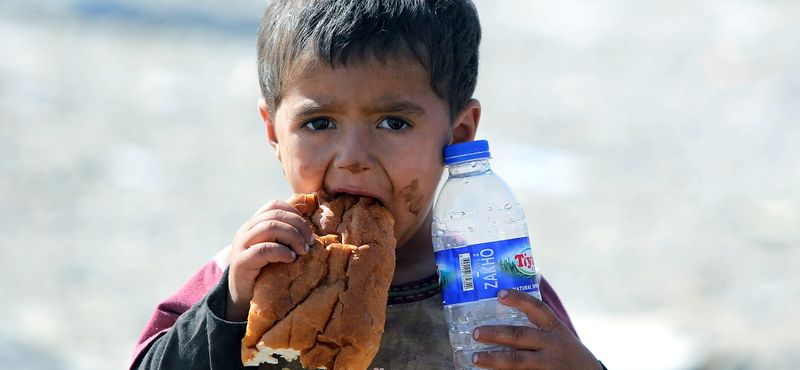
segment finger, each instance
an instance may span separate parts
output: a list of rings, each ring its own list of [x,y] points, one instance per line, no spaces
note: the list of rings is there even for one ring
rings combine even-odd
[[[245,319],[249,308],[249,303],[253,296],[253,289],[255,281],[263,266],[275,262],[292,262],[296,257],[296,253],[285,246],[278,243],[269,242],[255,244],[240,252],[231,263],[229,283],[228,283],[230,303],[235,305],[226,309],[226,316],[235,321],[241,321],[242,315]]]
[[[525,314],[531,323],[542,329],[551,330],[563,324],[549,306],[539,299],[529,294],[512,289],[503,289],[498,294],[498,299],[502,304],[516,308]]]
[[[287,263],[294,261],[298,257],[296,253],[285,246],[281,244],[272,242],[265,242],[252,245],[243,252],[240,256],[240,262],[239,266],[247,270],[252,270],[256,271],[256,276],[262,267],[270,263],[282,262]]]
[[[314,241],[313,232],[311,228],[298,210],[289,204],[278,200],[273,200],[262,207],[241,229],[248,230],[263,221],[271,219],[282,219],[291,224],[300,231],[308,244],[313,244]]]
[[[473,337],[477,342],[495,344],[520,350],[540,350],[544,349],[547,342],[547,334],[537,329],[529,327],[508,325],[488,325],[476,328],[473,332]]]
[[[237,256],[235,261],[232,261],[231,270],[231,280],[236,282],[237,291],[249,302],[252,297],[252,287],[262,268],[271,263],[283,262],[286,263],[296,260],[296,253],[280,243],[266,242],[252,245]]]
[[[300,212],[294,207],[289,204],[289,203],[278,200],[272,200],[261,207],[253,216],[254,218],[260,214],[270,210],[279,209],[295,213],[302,216]]]
[[[549,364],[550,358],[541,352],[527,351],[494,351],[490,352],[477,352],[473,354],[473,364],[479,367],[500,370],[510,369],[517,370],[539,370],[548,368]]]
[[[264,215],[274,215],[274,217],[268,217],[256,224],[249,230],[244,232],[238,241],[245,246],[243,249],[249,249],[253,244],[273,242],[281,244],[289,248],[299,255],[303,255],[307,253],[309,249],[309,245],[306,236],[298,229],[299,225],[296,220],[293,220],[281,211],[270,211]]]

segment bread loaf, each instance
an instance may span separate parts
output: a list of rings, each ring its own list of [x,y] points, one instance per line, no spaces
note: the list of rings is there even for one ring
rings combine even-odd
[[[316,242],[311,247],[310,252],[290,263],[273,263],[264,267],[256,281],[253,298],[250,305],[246,334],[242,341],[242,362],[247,366],[278,362],[277,355],[291,362],[299,357],[304,368],[335,370],[363,370],[367,368],[377,352],[384,326],[388,291],[394,273],[396,240],[393,235],[394,220],[392,214],[373,198],[347,195],[331,200],[323,191],[312,194],[296,194],[287,201],[300,211],[313,230]]]

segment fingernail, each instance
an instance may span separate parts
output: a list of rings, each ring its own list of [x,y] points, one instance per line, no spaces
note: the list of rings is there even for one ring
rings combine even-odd
[[[306,253],[308,253],[310,251],[310,247],[307,243],[304,248]]]
[[[472,359],[473,364],[477,364],[478,362],[478,354],[477,352],[473,354]]]
[[[295,252],[293,251],[291,251],[291,256],[292,260],[295,260],[297,256]]]
[[[509,296],[509,291],[505,289],[499,291],[498,296],[500,299],[504,299]]]
[[[477,341],[478,340],[480,328],[475,328],[473,332],[473,339]]]

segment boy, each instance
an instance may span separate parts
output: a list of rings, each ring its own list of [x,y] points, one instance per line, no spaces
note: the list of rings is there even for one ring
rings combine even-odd
[[[371,196],[381,201],[395,216],[396,264],[382,345],[370,369],[453,369],[452,350],[449,344],[436,277],[436,267],[431,240],[431,210],[437,186],[443,172],[443,146],[474,139],[480,116],[480,104],[471,97],[476,84],[480,28],[476,11],[470,0],[286,0],[269,3],[259,31],[258,62],[262,96],[258,106],[270,141],[293,192],[310,193],[323,188],[332,197],[345,193]],[[263,266],[272,263],[288,263],[307,252],[311,231],[295,209],[283,201],[271,201],[240,228],[232,244],[156,310],[137,347],[132,368],[241,368],[240,350],[255,279]],[[541,281],[544,302],[513,290],[499,293],[501,303],[521,309],[537,327],[486,326],[475,329],[474,338],[480,342],[499,344],[516,350],[476,353],[473,360],[478,367],[500,369],[599,369],[603,367],[577,339],[559,299],[546,281]],[[299,361],[260,366],[269,369],[300,369]]]

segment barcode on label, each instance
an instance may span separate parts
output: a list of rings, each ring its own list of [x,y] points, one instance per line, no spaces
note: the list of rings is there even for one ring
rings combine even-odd
[[[463,291],[470,291],[474,290],[474,284],[473,282],[471,258],[469,253],[459,254],[459,259],[462,281],[462,287]]]

